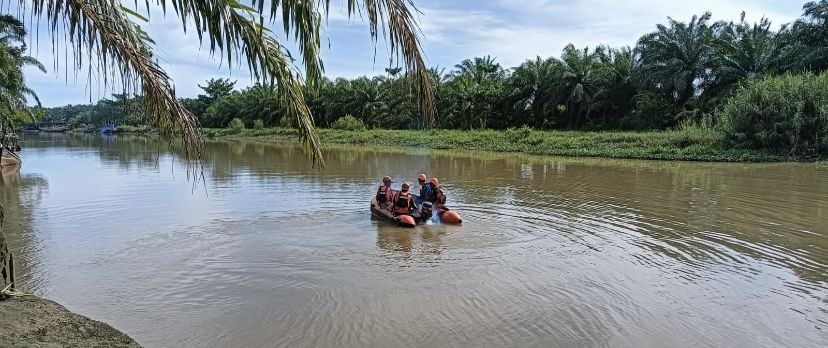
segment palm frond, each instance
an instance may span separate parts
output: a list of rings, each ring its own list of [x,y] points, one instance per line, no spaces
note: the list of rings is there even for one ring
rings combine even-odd
[[[25,66],[33,66],[37,68],[39,70],[44,73],[48,72],[47,71],[44,65],[39,61],[35,58],[30,56],[25,56],[21,57],[21,63]]]
[[[249,0],[250,6],[237,0],[154,0],[166,13],[174,13],[180,20],[184,31],[194,31],[201,42],[209,47],[211,54],[220,55],[228,66],[234,66],[243,60],[254,77],[275,85],[286,112],[296,120],[301,130],[301,140],[316,165],[323,165],[321,147],[304,94],[304,84],[315,85],[322,80],[323,65],[320,55],[321,19],[328,15],[330,1],[286,0]],[[32,13],[38,19],[45,17],[48,28],[53,37],[53,51],[61,39],[66,41],[78,66],[88,59],[90,77],[94,69],[101,72],[102,82],[106,86],[116,81],[124,83],[127,91],[143,90],[147,112],[161,129],[179,134],[183,140],[186,160],[191,164],[201,156],[201,144],[197,121],[176,99],[172,82],[168,76],[153,59],[151,38],[137,25],[130,21],[130,16],[140,18],[137,1],[134,10],[123,7],[119,3],[106,0],[36,0],[30,1],[18,0],[21,8]],[[420,48],[420,34],[412,12],[413,5],[405,0],[347,0],[348,15],[367,14],[371,37],[375,42],[380,36],[380,25],[393,55],[402,58],[412,80],[423,116],[429,126],[434,124],[435,114],[433,85]],[[266,12],[271,24],[280,18],[286,35],[297,42],[304,66],[304,79],[294,65],[294,59],[288,50],[276,40],[265,24]],[[147,0],[146,7],[148,12],[151,1]]]

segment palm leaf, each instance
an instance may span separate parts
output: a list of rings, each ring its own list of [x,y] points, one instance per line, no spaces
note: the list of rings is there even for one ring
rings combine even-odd
[[[155,0],[165,13],[172,12],[180,19],[185,31],[194,30],[202,43],[207,43],[211,54],[221,54],[228,66],[236,65],[238,60],[245,60],[250,71],[256,78],[275,84],[288,113],[298,121],[302,141],[315,164],[323,165],[321,148],[303,92],[303,84],[316,85],[322,78],[323,65],[320,56],[321,9],[327,17],[330,1],[286,0],[250,0],[250,7],[235,0]],[[147,112],[161,129],[181,135],[188,165],[201,157],[201,144],[197,121],[177,100],[169,77],[152,59],[151,40],[141,28],[130,21],[129,17],[145,18],[133,10],[120,6],[118,2],[103,0],[34,0],[30,1],[18,0],[21,8],[29,10],[38,18],[45,17],[53,38],[53,50],[57,49],[61,32],[78,66],[86,58],[91,60],[89,74],[95,69],[103,72],[103,85],[118,81],[125,83],[126,90],[140,90],[144,93]],[[379,36],[379,26],[385,27],[392,54],[402,57],[413,81],[422,113],[428,125],[434,125],[434,92],[420,48],[419,33],[408,2],[401,0],[348,0],[348,13],[352,16],[363,12],[367,14],[371,36],[376,41]],[[305,81],[293,66],[292,56],[272,35],[264,25],[265,5],[270,7],[270,22],[280,18],[286,34],[296,40],[304,63]]]

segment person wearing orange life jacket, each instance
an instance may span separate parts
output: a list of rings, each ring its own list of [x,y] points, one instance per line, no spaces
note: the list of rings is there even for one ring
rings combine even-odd
[[[390,176],[383,176],[383,184],[378,189],[376,195],[376,200],[379,206],[382,208],[390,210],[390,203],[394,194],[391,188],[391,183],[393,183]]]
[[[432,186],[433,193],[431,201],[434,205],[438,212],[444,208],[445,208],[446,198],[445,194],[442,188],[439,184],[439,180],[436,178],[431,178],[430,182],[431,188]]]
[[[392,202],[393,202],[393,212],[397,215],[409,215],[415,207],[412,196],[409,192],[410,186],[408,183],[403,183],[401,191],[394,194]]]

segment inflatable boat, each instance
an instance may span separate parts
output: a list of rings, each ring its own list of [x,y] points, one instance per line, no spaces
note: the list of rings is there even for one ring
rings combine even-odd
[[[378,218],[398,225],[404,227],[414,227],[418,224],[424,224],[434,216],[432,205],[429,201],[419,204],[414,204],[418,207],[411,215],[400,215],[396,216],[391,212],[386,209],[381,208],[378,204],[376,198],[372,199],[370,208],[372,215]],[[462,219],[458,213],[447,208],[443,207],[438,211],[436,215],[440,223],[451,224],[462,224]],[[420,198],[415,196],[415,202]]]
[[[402,215],[396,216],[391,212],[386,209],[381,208],[378,204],[375,197],[371,202],[371,207],[370,207],[372,215],[380,219],[393,223],[403,227],[416,227],[416,221],[415,216],[409,215]],[[418,212],[415,212],[416,218],[420,218]]]
[[[446,207],[441,207],[437,213],[437,217],[440,223],[453,224],[462,224],[462,219],[459,214],[455,211],[453,211]],[[434,214],[433,210],[433,206],[431,202],[424,202],[419,205],[418,209],[421,213],[421,220],[426,221],[431,218]]]

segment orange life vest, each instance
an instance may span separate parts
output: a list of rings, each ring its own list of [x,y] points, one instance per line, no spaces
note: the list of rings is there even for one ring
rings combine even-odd
[[[446,201],[446,197],[442,189],[442,188],[437,187],[439,188],[434,188],[433,195],[433,201],[437,206],[441,206],[445,205]]]
[[[397,192],[394,197],[393,202],[394,200],[394,212],[397,214],[409,214],[411,206],[411,202],[412,198],[409,192]]]
[[[384,204],[388,202],[389,198],[390,195],[391,197],[391,192],[390,187],[383,185],[381,185],[378,190],[376,195],[376,199],[378,204]]]

